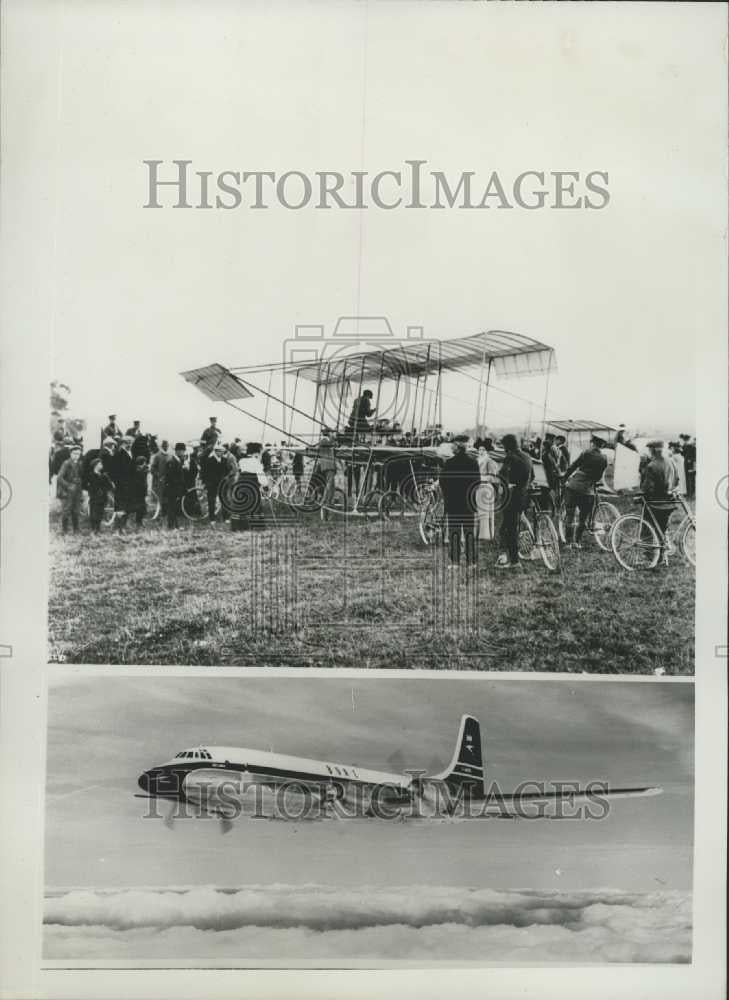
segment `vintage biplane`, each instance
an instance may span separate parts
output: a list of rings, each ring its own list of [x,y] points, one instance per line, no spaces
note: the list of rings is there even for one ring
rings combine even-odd
[[[424,339],[421,328],[409,328],[407,338],[395,338],[386,320],[377,317],[378,335],[361,329],[362,320],[340,320],[331,339],[319,334],[290,342],[287,356],[282,362],[234,367],[215,364],[181,373],[183,378],[214,402],[222,402],[259,423],[266,434],[279,433],[291,449],[301,451],[315,471],[319,439],[325,429],[332,435],[341,484],[328,499],[322,514],[334,512],[354,516],[405,516],[416,513],[427,499],[426,484],[437,472],[448,453],[441,446],[444,398],[457,399],[460,404],[473,398],[476,435],[485,434],[490,392],[505,392],[493,380],[542,375],[545,379],[542,426],[546,420],[550,375],[557,370],[554,348],[518,333],[493,329],[454,339]],[[315,505],[314,487],[300,500],[302,506]],[[443,392],[447,380],[458,396]],[[249,409],[257,402],[263,404],[263,413]],[[544,478],[540,468],[536,469],[537,482]],[[280,411],[280,420],[271,415]]]

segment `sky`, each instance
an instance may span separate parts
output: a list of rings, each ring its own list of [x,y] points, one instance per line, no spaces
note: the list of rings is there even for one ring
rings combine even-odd
[[[565,681],[461,679],[326,678],[198,676],[90,676],[59,669],[51,679],[47,745],[46,886],[110,888],[149,886],[335,885],[352,889],[409,885],[573,891],[606,887],[626,891],[689,890],[691,883],[692,825],[693,685],[658,682]],[[652,798],[616,801],[608,818],[599,822],[472,821],[453,825],[359,821],[304,823],[238,821],[230,833],[220,836],[214,821],[180,820],[171,832],[160,820],[142,820],[144,802],[134,797],[140,772],[200,743],[248,747],[387,770],[444,768],[450,761],[463,712],[474,713],[481,723],[488,779],[509,792],[522,780],[607,780],[610,784],[663,785],[665,794]]]
[[[299,324],[322,325],[329,334],[340,316],[384,316],[398,337],[410,326],[422,326],[426,337],[446,339],[494,328],[516,331],[555,347],[558,367],[549,384],[550,415],[673,433],[694,431],[694,342],[717,318],[713,262],[722,224],[709,195],[718,180],[722,84],[694,52],[709,43],[705,18],[691,15],[690,5],[665,5],[658,20],[649,7],[614,8],[609,19],[587,5],[564,12],[554,5],[531,10],[530,29],[494,5],[393,4],[178,4],[172,19],[165,5],[125,4],[110,18],[102,7],[70,3],[60,12],[63,53],[59,69],[57,132],[48,139],[55,303],[51,340],[52,376],[72,386],[70,413],[98,428],[115,411],[124,429],[135,419],[162,437],[191,439],[217,414],[226,437],[262,438],[256,421],[209,401],[180,379],[179,372],[215,361],[230,366],[278,361]],[[608,171],[611,200],[601,211],[331,210],[147,210],[144,159],[191,159],[195,170],[395,171],[415,157],[454,177],[469,169],[484,181],[494,169],[507,181],[524,170]],[[540,376],[494,387],[486,422],[493,426],[529,420],[529,407],[502,394],[502,387],[533,400],[532,420],[540,420],[546,385]],[[444,385],[443,423],[456,430],[475,423],[475,382]],[[260,395],[245,406],[263,418],[266,402]]]

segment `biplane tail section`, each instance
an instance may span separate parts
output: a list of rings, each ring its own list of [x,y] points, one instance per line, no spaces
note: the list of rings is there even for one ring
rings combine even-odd
[[[188,382],[193,385],[208,398],[214,401],[225,402],[239,399],[250,398],[254,395],[241,380],[236,377],[231,371],[218,363],[213,364],[181,373],[182,377]]]
[[[481,739],[480,725],[477,719],[465,714],[461,720],[457,743],[451,763],[445,771],[432,777],[437,780],[444,781],[452,791],[463,792],[468,798],[483,798],[485,794],[484,778],[485,778]]]

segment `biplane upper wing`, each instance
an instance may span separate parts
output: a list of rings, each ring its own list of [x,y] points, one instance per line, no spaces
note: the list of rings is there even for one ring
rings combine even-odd
[[[444,340],[403,341],[392,347],[383,347],[369,351],[326,357],[287,366],[289,373],[318,384],[336,384],[349,380],[364,383],[406,377],[417,378],[444,371],[461,371],[478,368],[489,361],[496,376],[509,377],[538,374],[556,370],[554,348],[526,336],[508,331],[490,330],[459,338]]]

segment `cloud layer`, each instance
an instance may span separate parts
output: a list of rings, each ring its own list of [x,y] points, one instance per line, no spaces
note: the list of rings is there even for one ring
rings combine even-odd
[[[224,890],[204,887],[175,890],[130,889],[109,891],[73,890],[51,895],[46,898],[44,949],[45,958],[97,961],[112,959],[136,960],[223,959],[230,961],[301,960],[535,962],[686,962],[691,960],[691,896],[680,892],[624,893],[611,890],[572,892],[503,891],[424,886],[348,889],[314,885],[297,886],[276,885]]]

